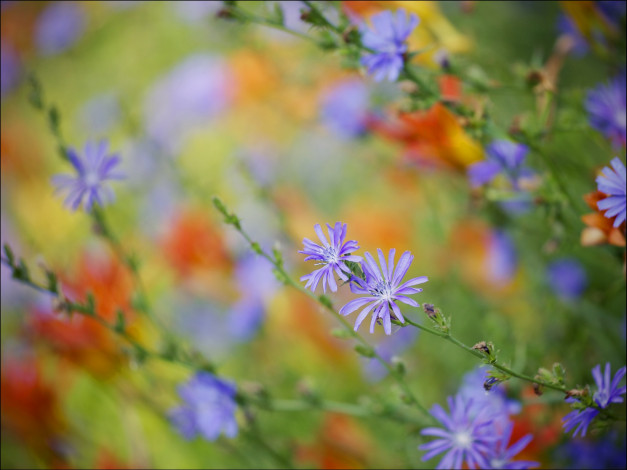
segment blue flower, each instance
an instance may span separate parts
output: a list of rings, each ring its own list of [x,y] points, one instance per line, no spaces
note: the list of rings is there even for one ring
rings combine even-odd
[[[622,395],[626,393],[626,386],[619,387],[619,384],[626,372],[627,368],[623,367],[616,372],[612,380],[611,373],[610,363],[606,363],[605,371],[604,375],[601,375],[601,366],[598,365],[593,368],[592,373],[597,386],[597,390],[593,396],[593,401],[599,408],[604,409],[608,407],[611,403],[623,403]],[[588,407],[582,410],[575,409],[563,418],[563,427],[565,432],[568,432],[576,427],[573,437],[578,435],[585,436],[588,428],[593,419],[600,413],[598,409]],[[575,403],[579,401],[574,398],[570,397],[566,401],[569,403]]]
[[[484,385],[490,376],[488,370],[482,367],[478,367],[464,375],[462,383],[458,393],[466,400],[472,400],[471,415],[482,413],[488,415],[497,423],[503,423],[502,427],[509,421],[510,415],[519,413],[522,407],[518,401],[508,398],[503,386],[494,386],[488,391],[486,391]]]
[[[472,164],[468,169],[468,174],[472,186],[476,187],[491,182],[498,174],[505,174],[512,183],[514,189],[518,189],[518,183],[520,178],[524,176],[528,176],[529,172],[523,168],[522,164],[529,150],[527,146],[506,140],[496,140],[486,147],[488,158],[489,159]]]
[[[534,461],[514,460],[512,459],[525,448],[533,438],[532,434],[527,434],[515,443],[508,447],[511,438],[513,427],[513,422],[509,421],[501,433],[498,439],[494,444],[489,453],[488,466],[482,468],[493,469],[501,469],[522,470],[534,467],[538,467],[539,463]]]
[[[328,242],[319,224],[314,225],[314,229],[322,244],[321,246],[306,238],[302,241],[305,249],[298,252],[307,255],[304,261],[313,260],[319,261],[324,266],[305,276],[301,277],[301,281],[308,281],[305,288],[310,288],[314,293],[321,279],[322,280],[323,290],[326,294],[326,287],[328,282],[330,288],[333,292],[337,291],[337,285],[334,276],[334,271],[342,281],[348,281],[352,271],[346,266],[345,261],[360,262],[363,258],[350,254],[359,248],[356,241],[352,240],[345,243],[347,225],[336,222],[334,229],[328,223],[327,226],[331,244]]]
[[[592,441],[585,439],[573,439],[568,441],[557,449],[556,456],[561,462],[560,468],[583,469],[599,468],[610,469],[621,469],[625,468],[627,463],[625,449],[627,446],[624,433],[621,439],[616,433],[612,432],[603,436],[600,439]]]
[[[106,140],[102,140],[99,144],[88,142],[85,146],[83,160],[78,155],[74,149],[68,148],[67,153],[68,159],[77,172],[76,176],[64,174],[53,176],[52,181],[59,191],[69,192],[64,203],[75,211],[82,203],[85,210],[90,211],[94,203],[102,206],[114,200],[113,190],[107,185],[106,180],[123,179],[123,175],[114,172],[114,168],[120,163],[120,157],[107,155],[107,148],[108,144]]]
[[[373,50],[373,53],[362,57],[361,62],[367,68],[368,74],[374,75],[374,81],[381,81],[386,78],[391,81],[397,81],[404,64],[404,55],[407,51],[406,40],[419,21],[418,17],[412,13],[408,18],[404,10],[398,9],[395,17],[392,12],[386,10],[371,17],[373,28],[362,27],[362,44],[366,47]]]
[[[626,142],[626,115],[627,111],[626,98],[626,76],[624,72],[612,80],[607,85],[602,84],[588,92],[585,102],[585,106],[588,113],[591,126],[598,130],[611,140],[615,146],[625,146]]]
[[[565,300],[574,300],[580,297],[587,285],[587,277],[586,272],[582,265],[575,258],[563,258],[552,262],[547,268],[547,276],[549,284],[558,297]]]
[[[507,232],[500,230],[492,230],[490,234],[487,259],[485,268],[488,273],[490,281],[497,287],[501,287],[505,286],[511,282],[516,274],[518,266],[518,256],[514,242]]]
[[[227,108],[232,100],[235,81],[230,68],[222,58],[213,55],[197,53],[186,58],[152,86],[146,97],[144,108],[144,117],[147,134],[167,152],[173,155],[180,151],[189,135],[209,122]]]
[[[419,446],[419,450],[428,451],[421,459],[425,461],[445,451],[446,453],[436,468],[441,469],[461,469],[465,462],[469,468],[489,468],[489,463],[487,459],[495,442],[498,438],[494,435],[492,427],[492,419],[484,414],[474,412],[472,399],[467,400],[457,393],[456,397],[447,397],[450,413],[449,415],[438,403],[431,408],[431,414],[441,423],[443,427],[429,427],[422,430],[420,434],[439,437],[431,442]]]
[[[207,372],[197,372],[187,383],[179,388],[179,394],[185,404],[170,411],[170,419],[178,431],[187,439],[192,439],[199,434],[209,441],[215,441],[221,433],[230,438],[234,438],[238,432],[238,427],[235,415],[237,405],[234,399],[236,393],[236,389],[233,383],[218,378]]]
[[[613,168],[605,167],[602,171],[602,175],[597,177],[598,190],[608,195],[608,197],[598,202],[597,207],[601,210],[606,210],[605,217],[608,218],[616,217],[612,226],[617,227],[626,220],[627,205],[626,188],[626,171],[625,167],[619,158],[615,157],[611,162]]]
[[[352,79],[341,82],[328,91],[322,98],[321,116],[325,124],[335,133],[340,137],[351,138],[357,137],[363,135],[366,130],[366,120],[368,111],[369,99],[369,95],[367,87],[362,80]]]
[[[558,19],[557,28],[560,34],[568,36],[573,41],[572,50],[573,54],[578,57],[584,56],[589,51],[589,46],[587,41],[571,17],[565,14],[561,14]]]
[[[370,329],[370,333],[374,333],[374,326],[378,319],[382,320],[385,333],[391,335],[391,318],[393,317],[404,323],[404,318],[396,302],[400,301],[411,306],[420,307],[417,302],[404,295],[420,293],[423,289],[411,287],[428,281],[426,276],[411,279],[402,284],[400,283],[407,272],[414,258],[409,251],[404,252],[395,269],[394,264],[395,249],[390,250],[387,262],[381,249],[377,249],[381,272],[370,252],[365,254],[366,261],[362,261],[361,266],[365,276],[365,280],[355,277],[351,279],[351,292],[367,296],[360,298],[351,301],[341,308],[339,314],[347,315],[365,306],[357,318],[353,329],[357,330],[369,312],[373,311]]]
[[[38,19],[36,27],[36,43],[40,51],[46,55],[50,55],[59,53],[70,47],[82,34],[85,26],[85,18],[81,5],[77,2],[53,2],[45,9]]]
[[[3,96],[16,87],[20,80],[21,72],[20,60],[14,48],[10,44],[3,42],[0,43],[0,94]]]

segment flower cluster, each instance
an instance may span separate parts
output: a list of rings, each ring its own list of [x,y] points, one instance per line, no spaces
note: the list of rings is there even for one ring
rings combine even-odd
[[[236,392],[234,384],[218,378],[207,372],[198,372],[191,378],[189,382],[179,388],[179,394],[186,404],[171,410],[170,415],[172,422],[179,432],[187,439],[191,439],[199,434],[209,441],[215,441],[222,432],[228,437],[233,438],[238,434],[238,426],[235,418],[236,404],[234,399]]]
[[[532,441],[532,434],[527,434],[514,443],[510,445],[513,428],[513,424],[509,415],[517,410],[516,406],[512,407],[499,391],[485,392],[481,382],[486,376],[485,371],[480,370],[467,376],[464,385],[456,395],[447,399],[449,410],[448,414],[439,404],[433,406],[431,413],[435,419],[441,423],[441,427],[429,427],[422,430],[421,434],[427,436],[436,436],[434,440],[418,447],[427,452],[421,459],[426,461],[440,454],[445,453],[437,468],[450,468],[457,469],[466,468],[511,469],[525,469],[538,466],[537,462],[513,459]],[[481,379],[478,384],[475,378]]]
[[[627,370],[627,367],[620,368],[612,379],[610,363],[606,363],[604,374],[602,375],[600,365],[595,366],[592,370],[592,374],[597,386],[597,390],[592,397],[593,401],[597,408],[588,407],[576,409],[566,415],[563,419],[564,432],[569,432],[575,427],[573,435],[575,437],[579,434],[585,436],[588,428],[594,418],[598,416],[601,409],[605,409],[612,403],[623,403],[622,395],[626,394],[626,386],[618,387]],[[577,405],[580,401],[573,397],[569,397],[566,401]]]
[[[412,287],[428,281],[428,277],[422,276],[402,282],[414,258],[409,251],[404,252],[395,267],[394,261],[396,250],[390,249],[387,260],[381,249],[377,250],[379,266],[369,252],[365,252],[365,261],[359,256],[350,254],[359,248],[354,240],[344,243],[347,225],[337,222],[333,229],[327,224],[331,244],[329,244],[319,224],[313,226],[323,245],[318,245],[306,238],[302,241],[306,249],[298,252],[308,255],[305,260],[318,260],[323,267],[301,278],[301,281],[308,281],[305,287],[315,291],[322,278],[325,293],[327,282],[333,292],[337,291],[337,284],[334,277],[335,272],[343,282],[350,282],[351,292],[365,296],[349,302],[338,311],[342,315],[347,315],[363,307],[356,320],[354,329],[357,330],[368,314],[372,312],[370,332],[374,333],[374,326],[378,321],[382,322],[386,334],[390,336],[392,319],[405,323],[404,318],[396,301],[415,307],[419,307],[419,303],[406,296],[421,292],[423,289]],[[360,263],[360,276],[354,274],[347,262]]]

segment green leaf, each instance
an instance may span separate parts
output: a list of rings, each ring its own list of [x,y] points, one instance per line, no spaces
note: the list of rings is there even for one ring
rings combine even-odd
[[[363,344],[357,344],[354,349],[357,353],[363,356],[368,358],[372,358],[375,357],[375,352],[373,348],[369,346],[361,345]]]

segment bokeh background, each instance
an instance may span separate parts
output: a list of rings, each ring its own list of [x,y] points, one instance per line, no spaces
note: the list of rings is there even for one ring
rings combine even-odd
[[[393,109],[411,109],[404,84],[377,83],[347,66],[348,58],[271,28],[216,18],[222,2],[2,2],[2,123],[1,152],[2,238],[43,277],[42,265],[58,272],[65,290],[79,296],[92,291],[100,315],[112,321],[120,308],[134,336],[147,345],[161,346],[159,330],[134,309],[134,278],[92,228],[92,220],[84,212],[67,210],[49,177],[70,170],[58,154],[46,118],[29,104],[28,74],[37,74],[46,100],[58,106],[64,140],[79,151],[87,141],[107,139],[111,151],[120,155],[126,179],[113,184],[117,199],[105,212],[125,248],[140,260],[140,273],[159,322],[219,366],[220,374],[247,388],[263,383],[278,397],[296,397],[315,392],[329,399],[354,403],[366,400],[398,402],[398,392],[383,370],[355,353],[350,342],[329,334],[336,322],[307,297],[276,282],[267,261],[254,257],[238,234],[222,222],[210,199],[218,194],[263,248],[281,247],[288,271],[298,278],[312,269],[297,252],[316,223],[348,223],[348,238],[357,240],[363,251],[410,250],[416,258],[408,275],[430,277],[417,301],[432,303],[451,316],[455,333],[464,343],[492,340],[504,361],[531,374],[560,360],[572,385],[591,383],[590,370],[598,363],[612,362],[613,370],[625,364],[624,247],[581,245],[582,216],[590,211],[582,196],[596,189],[595,175],[615,155],[624,160],[624,152],[587,125],[583,102],[586,91],[614,75],[592,52],[566,55],[559,77],[557,128],[545,149],[559,169],[570,203],[550,204],[555,188],[543,159],[531,151],[525,163],[536,172],[547,204],[531,198],[509,206],[471,191],[465,171],[466,163],[484,158],[485,135],[426,110],[418,143],[430,147],[428,162],[419,149],[393,138],[383,125]],[[51,298],[15,283],[2,266],[2,468],[182,468],[271,467],[277,464],[246,438],[185,441],[171,425],[166,412],[180,401],[175,388],[190,377],[188,369],[161,362],[137,363],[112,333],[85,318],[55,314]],[[536,98],[528,84],[529,72],[543,65],[552,54],[568,9],[555,2],[399,2],[422,18],[410,42],[413,50],[426,48],[415,60],[429,74],[438,68],[438,51],[445,50],[476,79],[503,84],[482,97],[460,92],[487,109],[502,133],[535,112]],[[284,413],[258,411],[258,424],[273,447],[291,452],[296,466],[323,468],[425,468],[437,463],[421,461],[419,429],[375,418],[356,418],[315,411]],[[503,387],[523,408],[515,418],[517,435],[532,432],[535,439],[523,454],[549,468],[578,467],[585,449],[602,444],[624,454],[624,420],[618,434],[599,434],[575,441],[561,431],[561,419],[569,410],[558,393],[536,397],[528,383],[512,380]],[[410,384],[428,407],[454,393],[478,361],[449,344],[406,327],[387,338],[379,327],[373,336],[362,330],[384,357],[402,356]],[[289,27],[308,35],[310,27],[300,20],[301,2],[241,2],[251,11],[268,16],[279,3]],[[565,259],[574,284],[562,285],[552,269]],[[346,285],[330,297],[338,307],[352,298]],[[410,318],[425,322],[419,309],[405,309]],[[328,2],[329,16],[349,6]]]

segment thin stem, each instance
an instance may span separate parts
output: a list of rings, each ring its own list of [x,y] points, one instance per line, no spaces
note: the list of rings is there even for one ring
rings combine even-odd
[[[486,359],[486,356],[480,352],[465,344],[447,332],[440,331],[426,327],[418,323],[414,322],[410,318],[404,317],[407,323],[431,334],[443,338],[476,357],[482,359]],[[495,368],[500,370],[505,373],[523,380],[538,384],[548,388],[567,393],[569,390],[565,387],[557,385],[534,378],[521,373],[516,372],[495,360],[489,362],[489,364]]]

